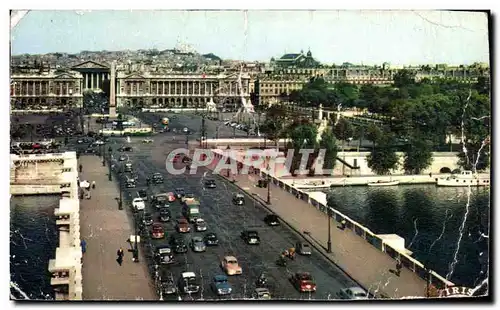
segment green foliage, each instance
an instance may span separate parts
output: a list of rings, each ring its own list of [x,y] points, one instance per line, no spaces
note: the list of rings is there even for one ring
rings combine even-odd
[[[118,114],[117,118],[118,120],[122,120],[123,119],[123,115],[122,114]]]
[[[406,173],[411,174],[420,174],[422,170],[423,170],[430,166],[433,160],[432,155],[432,143],[423,136],[419,135],[413,135],[410,140],[406,147],[404,158],[403,167]]]
[[[399,70],[394,76],[394,86],[399,88],[404,87],[411,85],[415,83],[415,77],[416,73],[409,70],[403,69],[404,70]]]
[[[340,118],[336,125],[334,127],[333,131],[336,138],[340,140],[345,141],[349,138],[353,137],[354,131],[352,124],[347,120],[344,118]]]
[[[338,150],[337,143],[332,131],[330,128],[326,128],[323,132],[319,144],[319,148],[325,150],[324,169],[332,169],[335,167]]]
[[[466,143],[467,152],[467,156],[463,151],[459,153],[458,157],[459,159],[458,164],[461,168],[465,170],[480,171],[484,170],[489,167],[490,161],[490,151],[488,145],[486,145],[481,149],[482,144],[484,143]],[[482,152],[479,152],[480,148]]]
[[[367,161],[368,167],[376,173],[380,175],[386,175],[390,173],[390,170],[397,168],[399,159],[392,145],[393,145],[391,139],[387,138],[383,138],[380,142],[372,151],[367,157]]]
[[[367,127],[366,132],[365,134],[367,139],[373,143],[373,148],[375,148],[375,145],[382,139],[383,135],[383,133],[381,129],[376,125],[372,123],[370,123]]]

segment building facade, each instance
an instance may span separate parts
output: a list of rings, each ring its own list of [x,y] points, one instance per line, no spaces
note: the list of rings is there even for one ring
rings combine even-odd
[[[117,73],[117,90],[116,94],[117,106],[164,108],[205,108],[207,103],[211,101],[215,102],[220,107],[238,107],[241,100],[241,94],[236,74],[230,75],[221,74],[217,75],[201,74],[154,74],[147,72],[142,72],[130,73],[122,71]],[[250,77],[244,74],[241,79],[243,88],[242,92],[245,99],[249,100],[249,87]]]
[[[34,109],[38,110],[58,108],[59,109],[67,107],[81,107],[83,98],[81,85],[83,77],[80,73],[72,71],[49,71],[51,72],[37,73],[19,72],[11,75],[11,98],[10,100],[12,109]]]

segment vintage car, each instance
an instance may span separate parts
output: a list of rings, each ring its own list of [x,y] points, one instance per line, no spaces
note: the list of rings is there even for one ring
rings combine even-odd
[[[165,237],[165,232],[162,224],[158,223],[154,223],[152,226],[152,239],[161,239]]]
[[[240,194],[235,194],[233,197],[232,202],[233,200],[233,204],[238,205],[244,205],[245,203],[244,195]]]
[[[218,239],[216,234],[214,233],[206,233],[204,237],[204,241],[207,246],[217,246],[218,244]]]
[[[146,201],[148,200],[147,191],[145,190],[139,190],[137,193],[137,195],[138,197],[144,199],[142,200]]]
[[[206,251],[206,246],[202,238],[198,236],[194,236],[196,237],[193,237],[190,243],[190,246],[193,252],[202,252]]]
[[[175,191],[175,195],[176,199],[181,199],[185,194],[185,190],[182,188],[176,188]]]
[[[260,238],[257,231],[252,231],[246,230],[241,232],[241,237],[247,244],[252,245],[256,245],[260,244]]]
[[[216,184],[214,179],[207,179],[205,182],[204,186],[205,188],[209,188],[211,189],[216,188]]]
[[[264,219],[264,221],[267,225],[272,226],[276,226],[280,225],[279,219],[277,215],[273,214],[269,214]]]
[[[164,271],[160,274],[160,285],[163,295],[172,295],[177,293],[177,286],[175,282],[172,274],[170,273],[166,274],[168,273]]]
[[[242,273],[242,269],[239,265],[238,260],[233,256],[225,256],[223,260],[221,261],[221,265],[222,269],[226,272],[227,275],[241,275]]]
[[[303,272],[297,272],[291,276],[290,281],[299,292],[315,292],[316,290],[316,285],[312,277],[309,273]]]
[[[205,221],[201,218],[197,218],[195,221],[195,228],[197,232],[206,231],[207,229],[207,225]]]
[[[211,285],[211,287],[214,292],[215,293],[220,296],[224,295],[228,295],[232,293],[232,288],[228,281],[228,279],[226,275],[218,275],[214,276],[213,281]]]
[[[175,234],[170,236],[170,244],[172,248],[175,253],[186,253],[188,249],[185,243],[184,239],[181,235]]]
[[[253,298],[259,300],[269,300],[271,299],[271,295],[269,289],[267,288],[256,288],[253,293]]]
[[[337,294],[341,299],[359,300],[363,300],[368,299],[368,295],[366,291],[363,289],[359,287],[348,287],[350,288],[345,288],[340,290]]]
[[[178,285],[181,292],[185,294],[195,294],[199,292],[200,286],[198,281],[194,272],[183,272],[180,277]]]
[[[175,262],[174,260],[174,256],[171,248],[167,245],[161,245],[156,247],[155,252],[155,259],[158,264],[171,264]]]
[[[297,242],[296,245],[297,254],[298,253],[301,255],[312,255],[312,250],[309,244],[301,242]]]
[[[195,195],[191,193],[184,193],[186,194],[182,197],[181,198],[181,203],[185,203],[190,202],[196,200]]]
[[[148,144],[154,142],[153,139],[145,138],[147,139],[143,139],[142,142],[143,143]]]
[[[190,228],[188,220],[187,220],[184,218],[179,218],[178,220],[177,218],[176,230],[181,233],[186,233],[190,232]]]
[[[146,225],[152,225],[153,223],[153,218],[151,214],[152,213],[146,212],[144,212],[143,217],[143,223]]]
[[[159,214],[159,220],[162,222],[166,222],[170,221],[171,215],[170,210],[166,208],[161,208]]]
[[[163,193],[161,194],[159,194],[152,196],[152,200],[151,204],[157,209],[164,208],[168,208],[169,206],[168,202],[168,198],[167,194]]]
[[[159,173],[154,173],[151,178],[151,179],[154,185],[155,184],[160,184],[164,183],[164,179],[162,175]]]
[[[145,209],[145,203],[143,199],[141,198],[134,198],[132,202],[133,209],[136,211],[140,211]]]
[[[169,192],[167,193],[168,201],[169,202],[174,202],[176,199],[175,194],[173,192]]]

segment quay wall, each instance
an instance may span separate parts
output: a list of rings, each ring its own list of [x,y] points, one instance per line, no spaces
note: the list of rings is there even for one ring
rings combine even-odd
[[[82,282],[82,250],[81,246],[79,212],[80,207],[78,181],[77,160],[75,151],[62,153],[27,155],[10,155],[11,166],[10,181],[10,191],[11,195],[61,194],[60,206],[54,211],[59,232],[59,245],[56,249],[55,258],[49,261],[48,270],[51,274],[51,283],[54,288],[56,300],[82,300],[83,289]]]
[[[272,184],[289,193],[297,199],[303,200],[313,207],[333,218],[339,222],[345,219],[347,228],[351,230],[358,236],[374,247],[395,259],[400,259],[404,267],[413,272],[423,279],[427,280],[437,288],[442,289],[450,286],[454,286],[454,284],[432,270],[426,267],[420,262],[411,256],[411,251],[404,248],[392,246],[386,241],[382,235],[378,235],[366,227],[350,218],[334,208],[328,207],[326,203],[318,201],[303,190],[295,188],[279,177],[275,175],[273,171],[268,172],[260,167],[244,167],[247,169],[260,176],[260,178],[269,180]],[[215,148],[212,152],[212,161],[207,168],[214,170],[221,160],[227,161],[227,152]],[[243,162],[237,159],[233,159],[241,166]]]

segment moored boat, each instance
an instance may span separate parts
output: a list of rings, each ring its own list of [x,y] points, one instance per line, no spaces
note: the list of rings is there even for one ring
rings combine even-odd
[[[474,186],[490,186],[490,177],[481,177],[475,174],[471,171],[463,171],[459,174],[454,174],[448,177],[444,178],[439,178],[437,181],[437,186],[459,187]]]
[[[399,181],[388,181],[378,180],[380,181],[368,183],[367,185],[370,186],[395,186],[399,185]]]

